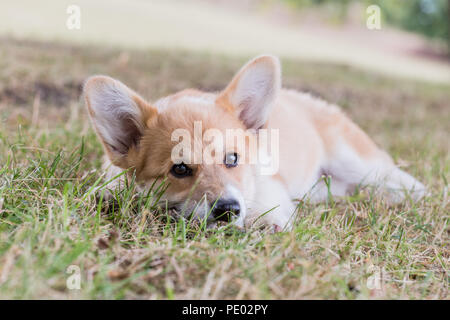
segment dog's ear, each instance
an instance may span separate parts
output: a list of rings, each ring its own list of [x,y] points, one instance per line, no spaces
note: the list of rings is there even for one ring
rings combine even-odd
[[[256,58],[247,63],[235,76],[223,92],[219,94],[216,103],[236,113],[240,119],[245,124],[247,128],[258,129],[264,126],[269,116],[274,101],[280,89],[281,78],[280,63],[278,58],[268,55],[264,55]]]
[[[157,115],[156,109],[145,102],[141,97],[119,81],[105,76],[95,76],[88,79],[85,83],[83,91],[90,118],[108,156],[113,164],[123,168],[127,168],[132,165],[128,160],[131,152],[135,152],[139,147],[139,143],[149,120],[153,117]]]

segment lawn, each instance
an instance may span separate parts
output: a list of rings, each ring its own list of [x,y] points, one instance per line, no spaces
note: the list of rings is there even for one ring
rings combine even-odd
[[[429,187],[431,195],[418,203],[407,202],[390,208],[381,200],[362,193],[343,199],[330,199],[326,203],[314,205],[302,200],[298,205],[298,218],[292,232],[271,233],[266,230],[254,229],[246,232],[233,228],[205,229],[203,225],[182,220],[173,221],[155,204],[165,186],[156,186],[146,194],[135,194],[132,179],[126,189],[115,193],[115,201],[106,201],[94,189],[103,184],[100,169],[103,151],[91,128],[80,96],[83,80],[93,74],[107,74],[121,80],[150,100],[189,87],[214,91],[222,89],[247,57],[233,57],[176,51],[125,50],[112,47],[87,47],[46,42],[21,41],[0,37],[0,298],[39,299],[45,298],[146,299],[209,299],[348,299],[381,298],[408,299],[448,299],[449,275],[449,222],[448,184],[450,168],[449,143],[450,123],[449,86],[422,83],[409,80],[389,78],[343,66],[282,59],[284,86],[310,92],[338,104],[385,149],[390,152],[398,164]],[[68,289],[73,270],[80,271],[80,289]]]

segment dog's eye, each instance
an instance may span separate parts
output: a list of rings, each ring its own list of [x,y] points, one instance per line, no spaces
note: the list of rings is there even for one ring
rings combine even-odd
[[[236,153],[229,153],[227,154],[226,154],[224,159],[224,163],[227,168],[236,167],[238,163],[238,154]]]
[[[175,177],[180,178],[190,176],[192,175],[192,169],[187,166],[183,163],[179,163],[181,164],[176,164],[172,166],[171,171],[171,172]]]

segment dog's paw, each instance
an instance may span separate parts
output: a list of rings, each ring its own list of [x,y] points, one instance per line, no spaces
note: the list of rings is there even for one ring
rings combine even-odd
[[[394,205],[399,204],[408,200],[409,199],[413,201],[413,202],[417,202],[421,200],[426,197],[430,196],[430,193],[425,186],[420,185],[408,190],[406,189],[392,189],[384,191],[381,196],[385,198],[387,203],[390,205]]]
[[[271,233],[275,234],[273,233],[278,233],[283,231],[282,227],[278,226],[280,225],[274,224],[273,226],[272,224]]]
[[[286,222],[288,223],[280,224],[276,224],[276,223],[271,225],[271,233],[288,232],[292,231],[293,227],[293,226],[291,222]]]

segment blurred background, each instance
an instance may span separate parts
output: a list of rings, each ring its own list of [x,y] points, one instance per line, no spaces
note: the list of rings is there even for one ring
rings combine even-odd
[[[324,0],[161,0],[16,0],[0,2],[0,37],[101,45],[135,49],[179,49],[225,55],[249,56],[264,53],[271,53],[284,57],[316,62],[325,62],[353,66],[379,73],[441,83],[450,83],[449,46],[449,0],[342,0],[338,1]],[[370,15],[366,10],[371,4],[380,7],[380,29],[370,30],[366,24]],[[66,23],[70,15],[66,10],[71,4],[80,7],[80,29],[68,29]]]

